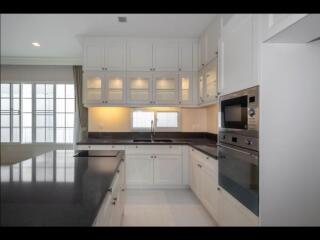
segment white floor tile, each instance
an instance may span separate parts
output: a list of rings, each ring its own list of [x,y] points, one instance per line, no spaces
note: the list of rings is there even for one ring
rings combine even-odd
[[[211,217],[191,190],[172,189],[172,190],[127,190],[127,196],[122,224],[124,226],[216,226],[215,220]]]

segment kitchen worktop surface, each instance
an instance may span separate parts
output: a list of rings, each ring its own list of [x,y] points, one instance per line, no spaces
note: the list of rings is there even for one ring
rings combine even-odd
[[[76,144],[79,145],[188,145],[214,158],[217,158],[217,149],[216,147],[217,143],[216,139],[212,138],[202,137],[196,136],[198,137],[176,137],[178,136],[172,137],[169,136],[153,138],[158,140],[165,139],[169,139],[173,142],[134,142],[131,135],[126,138],[122,135],[121,138],[115,138],[99,136],[100,137],[94,136],[84,139]],[[136,138],[134,139],[150,139],[144,136]]]
[[[24,161],[19,162],[12,165],[1,165],[1,213],[0,226],[91,226],[93,223],[104,197],[110,186],[123,157],[123,151],[108,151],[110,156],[103,159],[91,156],[73,157],[76,152],[73,150],[55,150]]]

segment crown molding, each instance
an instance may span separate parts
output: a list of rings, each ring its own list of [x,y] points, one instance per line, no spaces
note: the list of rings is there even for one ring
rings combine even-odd
[[[82,59],[80,58],[66,58],[46,57],[10,57],[2,56],[1,59],[1,64],[4,65],[82,65]]]

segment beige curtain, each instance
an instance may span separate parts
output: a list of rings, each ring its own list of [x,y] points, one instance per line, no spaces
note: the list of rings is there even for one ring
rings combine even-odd
[[[83,105],[82,98],[83,100],[82,83],[82,66],[73,66],[73,72],[74,80],[75,92],[76,106],[75,119],[74,140],[75,143],[87,138],[88,132],[88,110]]]

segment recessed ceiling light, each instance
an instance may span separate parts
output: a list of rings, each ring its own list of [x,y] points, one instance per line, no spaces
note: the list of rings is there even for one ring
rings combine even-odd
[[[37,42],[33,42],[32,45],[36,47],[40,47],[40,44]]]
[[[118,17],[118,21],[122,23],[125,22],[127,22],[127,18],[125,17]]]

